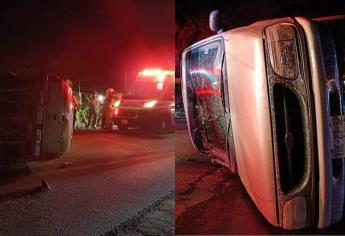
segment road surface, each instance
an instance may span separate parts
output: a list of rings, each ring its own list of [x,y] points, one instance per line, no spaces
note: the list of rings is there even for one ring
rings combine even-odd
[[[174,134],[169,134],[158,136],[146,136],[137,131],[132,131],[125,135],[117,132],[109,133],[97,131],[90,131],[74,134],[72,149],[59,159],[45,162],[38,162],[14,166],[10,169],[2,169],[1,173],[0,198],[0,235],[97,235],[105,233],[128,218],[135,216],[138,212],[151,205],[157,200],[174,189]],[[46,180],[50,186],[51,190],[36,190],[42,179]]]
[[[175,212],[175,233],[185,235],[196,234],[200,235],[207,234],[238,234],[236,235],[247,234],[251,235],[258,234],[344,234],[345,232],[345,223],[344,216],[341,222],[327,229],[322,230],[308,229],[292,231],[284,230],[274,227],[267,222],[248,195],[238,176],[232,174],[226,169],[222,167],[212,165],[209,160],[201,157],[197,154],[190,143],[188,134],[185,127],[181,127],[175,132],[176,142],[176,163]]]

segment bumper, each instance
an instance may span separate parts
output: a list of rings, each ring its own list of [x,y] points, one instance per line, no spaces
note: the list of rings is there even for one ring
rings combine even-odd
[[[332,162],[331,146],[333,146],[332,135],[329,128],[330,120],[330,105],[328,99],[328,94],[330,90],[329,85],[329,81],[326,81],[325,62],[322,53],[320,38],[320,34],[316,25],[314,25],[311,21],[304,18],[295,18],[302,27],[305,33],[307,43],[309,50],[309,55],[310,69],[312,80],[312,91],[314,96],[315,106],[316,130],[317,161],[318,165],[318,200],[318,217],[317,228],[324,228],[340,220],[343,214],[344,198],[344,164],[342,159],[341,164],[341,174],[335,179],[332,167],[335,163]]]
[[[117,125],[125,125],[129,127],[138,128],[136,127],[145,128],[150,128],[155,125],[155,122],[159,116],[164,116],[173,118],[173,114],[167,110],[159,110],[155,109],[149,110],[145,110],[125,109],[119,109],[119,115],[114,117],[114,123]]]

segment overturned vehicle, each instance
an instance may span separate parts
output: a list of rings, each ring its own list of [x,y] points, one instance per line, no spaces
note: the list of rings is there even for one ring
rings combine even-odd
[[[59,157],[71,147],[73,127],[73,114],[72,91],[67,81],[56,75],[50,74],[43,74],[39,76],[31,78],[22,78],[13,73],[5,73],[1,74],[0,104],[1,113],[0,118],[0,163],[12,163],[24,161],[32,161],[53,159]]]
[[[326,17],[312,20],[301,17],[275,19],[258,22],[246,27],[223,31],[216,23],[221,21],[213,11],[210,18],[210,25],[218,34],[195,44],[184,50],[182,58],[182,87],[184,104],[190,137],[195,148],[199,151],[238,174],[247,191],[261,213],[272,225],[288,229],[298,229],[308,227],[326,228],[342,219],[344,208],[344,171],[345,143],[343,98],[345,37],[345,16]]]

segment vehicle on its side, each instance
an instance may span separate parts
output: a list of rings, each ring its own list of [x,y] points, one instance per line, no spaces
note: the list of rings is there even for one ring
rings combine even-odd
[[[190,137],[195,148],[238,174],[247,191],[261,213],[272,225],[288,229],[298,229],[308,227],[324,228],[339,221],[343,217],[344,197],[345,118],[343,108],[342,86],[345,76],[344,70],[345,36],[345,16],[339,16],[311,19],[300,17],[291,17],[261,21],[248,26],[224,31],[221,27],[221,18],[218,11],[210,14],[210,27],[218,34],[199,42],[184,50],[182,57],[182,86],[185,111]]]
[[[0,163],[11,163],[23,161],[31,161],[53,159],[59,157],[71,147],[71,143],[73,130],[73,114],[72,91],[67,82],[67,81],[56,75],[50,74],[46,74],[30,79],[23,79],[13,73],[6,73],[1,76],[0,103],[1,116],[0,117]]]
[[[114,122],[118,127],[120,131],[125,131],[129,128],[139,128],[162,133],[167,132],[173,132],[175,124],[175,109],[174,86],[174,71],[169,71],[157,69],[146,69],[139,73],[137,78],[134,82],[128,94],[124,95],[122,99],[115,103]]]

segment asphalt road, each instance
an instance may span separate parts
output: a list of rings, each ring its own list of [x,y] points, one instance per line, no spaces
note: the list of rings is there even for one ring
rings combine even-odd
[[[174,134],[169,134],[158,136],[146,136],[137,131],[133,131],[125,135],[117,132],[109,133],[94,131],[78,133],[74,136],[72,149],[59,159],[51,161],[31,163],[13,166],[7,169],[2,168],[0,186],[0,235],[98,235],[107,232],[128,218],[134,216],[143,209],[151,205],[174,188]],[[35,189],[43,177],[52,189],[43,191]]]
[[[175,230],[176,234],[190,235],[195,234],[201,235],[206,234],[247,234],[252,235],[259,234],[263,235],[270,234],[345,234],[345,216],[340,223],[323,230],[309,229],[290,231],[277,228],[269,224],[261,214],[247,193],[238,176],[232,174],[225,168],[211,164],[210,160],[203,158],[196,153],[191,144],[185,127],[180,126],[180,129],[176,130],[175,134],[176,140],[176,161],[175,212]]]

